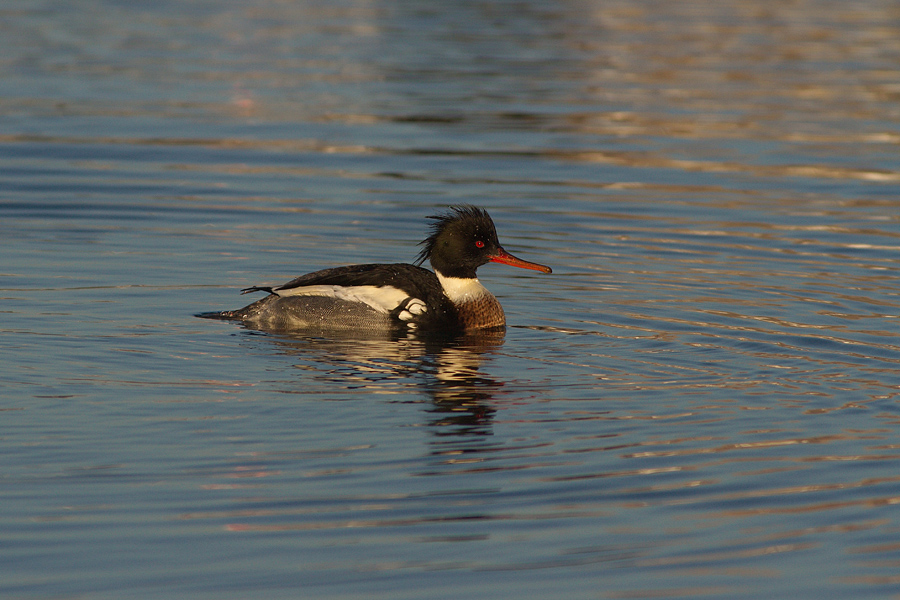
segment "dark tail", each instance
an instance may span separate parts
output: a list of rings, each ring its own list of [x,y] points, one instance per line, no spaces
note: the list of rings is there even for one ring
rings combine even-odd
[[[260,291],[264,291],[270,294],[274,293],[272,287],[258,286],[254,286],[246,288],[241,290],[241,294],[246,294],[255,292]]]
[[[194,315],[196,317],[209,319],[230,320],[242,320],[243,317],[241,316],[240,311],[221,311],[219,312],[208,312],[198,313]]]
[[[229,320],[240,320],[245,321],[258,315],[259,311],[273,301],[277,301],[280,298],[272,293],[256,301],[249,305],[239,309],[215,312],[205,312],[194,315],[197,317],[210,319]],[[270,291],[269,288],[247,288],[253,291]]]

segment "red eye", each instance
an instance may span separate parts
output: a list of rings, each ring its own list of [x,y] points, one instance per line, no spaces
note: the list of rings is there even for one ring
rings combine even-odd
[[[479,240],[478,239],[475,243],[475,246],[478,248],[483,248],[484,246],[485,245],[483,241]]]

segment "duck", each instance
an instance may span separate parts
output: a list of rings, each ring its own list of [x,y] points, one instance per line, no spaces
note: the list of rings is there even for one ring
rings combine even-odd
[[[477,278],[477,268],[491,262],[552,274],[550,267],[521,259],[509,253],[500,245],[494,223],[486,210],[472,205],[451,206],[446,213],[429,216],[433,223],[414,263],[348,265],[308,273],[277,287],[253,286],[242,290],[243,294],[265,292],[266,296],[240,309],[201,313],[197,317],[238,321],[254,329],[290,332],[328,331],[348,333],[394,332],[398,333],[431,332],[457,334],[506,328],[506,318],[501,304]],[[427,260],[434,271],[421,266]]]

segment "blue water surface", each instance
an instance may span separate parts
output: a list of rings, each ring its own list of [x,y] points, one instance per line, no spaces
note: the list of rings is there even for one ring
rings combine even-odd
[[[1,454],[0,593],[6,598],[492,598],[886,598],[900,593],[897,575],[900,351],[898,111],[896,82],[900,37],[892,2],[569,2],[412,3],[156,2],[12,2],[0,9],[0,450]],[[465,202],[489,209],[506,250],[554,268],[552,275],[487,264],[478,274],[507,311],[506,334],[443,340],[274,334],[192,315],[248,304],[241,287],[281,283],[313,270],[354,262],[412,262],[431,215]]]

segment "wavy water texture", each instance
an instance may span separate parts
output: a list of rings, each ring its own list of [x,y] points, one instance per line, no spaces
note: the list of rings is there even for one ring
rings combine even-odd
[[[0,329],[4,467],[0,594],[11,597],[292,598],[882,598],[898,594],[896,570],[900,395],[900,203],[897,184],[899,15],[893,2],[522,2],[436,3],[158,2],[144,7],[104,0],[68,4],[51,0],[0,7]],[[284,282],[307,271],[355,262],[411,262],[427,229],[426,216],[462,202],[485,206],[509,252],[553,267],[550,277],[488,264],[478,274],[503,304],[510,327],[501,335],[440,339],[274,335],[191,315],[241,306],[240,288]]]

